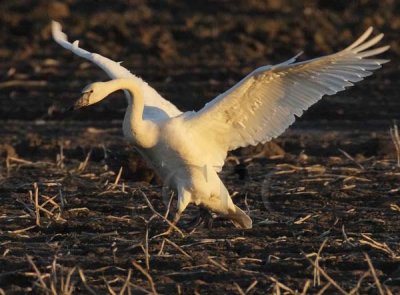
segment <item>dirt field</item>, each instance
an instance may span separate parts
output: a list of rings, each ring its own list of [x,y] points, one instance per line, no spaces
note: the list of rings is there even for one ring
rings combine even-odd
[[[36,1],[21,0],[0,2],[0,231],[0,294],[52,293],[57,294],[143,294],[147,293],[172,294],[392,294],[400,294],[400,170],[389,130],[400,116],[399,85],[399,59],[400,1],[295,1],[164,1]],[[248,211],[254,222],[252,230],[236,230],[230,222],[216,218],[211,229],[201,227],[191,232],[176,232],[169,236],[157,236],[169,228],[164,216],[167,208],[162,203],[162,185],[122,138],[121,126],[125,105],[121,94],[98,105],[69,114],[62,113],[63,108],[77,98],[82,88],[90,82],[108,79],[99,69],[65,51],[50,39],[50,18],[59,20],[70,38],[81,39],[81,46],[120,61],[183,110],[197,109],[258,66],[280,62],[304,50],[301,60],[329,53],[344,47],[371,25],[385,34],[384,42],[391,45],[391,51],[384,56],[393,60],[373,76],[347,91],[325,99],[313,107],[273,144],[240,150],[231,154],[221,175],[238,205]],[[196,214],[198,208],[190,207],[183,218],[187,221]]]

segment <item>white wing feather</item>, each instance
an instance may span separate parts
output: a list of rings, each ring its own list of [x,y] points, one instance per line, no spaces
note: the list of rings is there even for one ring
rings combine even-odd
[[[367,41],[373,29],[369,28],[360,38],[347,48],[335,54],[303,62],[293,63],[295,58],[274,66],[261,67],[251,73],[230,89],[217,97],[196,113],[186,114],[184,123],[195,141],[206,143],[204,147],[208,152],[205,160],[207,164],[222,168],[227,152],[237,148],[266,142],[280,135],[295,121],[295,116],[299,117],[312,105],[318,101],[325,95],[332,95],[372,74],[372,70],[380,68],[387,60],[377,59],[364,59],[385,52],[390,46],[381,47],[374,49],[368,49],[382,39],[383,33]]]
[[[66,34],[62,32],[62,26],[57,22],[52,20],[52,35],[54,40],[64,48],[85,59],[95,64],[105,71],[111,79],[122,78],[130,78],[141,84],[143,92],[145,103],[144,117],[150,119],[159,119],[178,116],[181,112],[177,107],[167,100],[162,97],[159,93],[140,78],[134,75],[128,70],[120,65],[121,64],[99,54],[92,53],[79,47],[79,42],[77,41],[70,43],[67,39]],[[126,91],[125,94],[129,100],[129,95]]]

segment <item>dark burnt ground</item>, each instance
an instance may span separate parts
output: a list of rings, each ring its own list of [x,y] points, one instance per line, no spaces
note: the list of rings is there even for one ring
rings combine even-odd
[[[398,77],[400,10],[398,1],[329,1],[204,1],[200,4],[171,1],[58,1],[5,1],[0,4],[0,119],[0,294],[51,292],[52,285],[56,293],[68,293],[68,285],[76,293],[144,293],[156,291],[163,294],[224,293],[240,294],[299,293],[338,293],[342,291],[365,294],[400,292],[400,215],[399,170],[389,130],[400,111]],[[148,199],[157,213],[165,214],[160,183],[136,156],[122,138],[120,125],[124,110],[124,101],[120,95],[97,106],[64,116],[59,109],[77,96],[83,86],[92,81],[107,79],[101,71],[53,44],[49,36],[49,16],[62,21],[68,36],[82,40],[81,46],[120,61],[183,109],[198,109],[205,102],[226,89],[255,67],[284,60],[304,49],[304,59],[332,52],[346,46],[370,24],[386,34],[385,41],[393,47],[386,56],[393,60],[374,76],[348,91],[325,99],[310,109],[300,121],[275,142],[282,148],[271,145],[238,151],[232,154],[222,175],[237,204],[250,212],[255,228],[244,231],[235,229],[228,221],[216,219],[213,229],[200,228],[183,236],[176,232],[168,237],[155,237],[169,226],[149,208]],[[198,211],[191,206],[183,219],[187,220]],[[122,177],[117,176],[122,165]]]

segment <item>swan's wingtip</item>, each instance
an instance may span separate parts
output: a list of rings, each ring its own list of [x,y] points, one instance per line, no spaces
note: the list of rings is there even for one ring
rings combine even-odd
[[[296,59],[305,53],[304,52],[303,50],[299,52],[292,58]]]
[[[382,46],[382,52],[384,52],[388,51],[391,47],[391,45],[385,45],[387,46]]]
[[[65,40],[67,39],[66,35],[62,32],[62,27],[60,23],[54,20],[52,20],[51,23],[51,32],[54,40],[55,38],[56,42],[58,40]]]
[[[53,33],[55,31],[61,31],[62,27],[60,23],[54,20],[51,20],[51,25]]]

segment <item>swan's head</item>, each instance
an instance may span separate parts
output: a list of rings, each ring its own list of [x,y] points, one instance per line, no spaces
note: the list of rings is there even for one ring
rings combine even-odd
[[[106,83],[104,82],[96,82],[86,86],[82,91],[82,95],[74,104],[72,108],[75,110],[80,108],[94,104],[104,99],[109,92],[107,91],[106,90]]]

